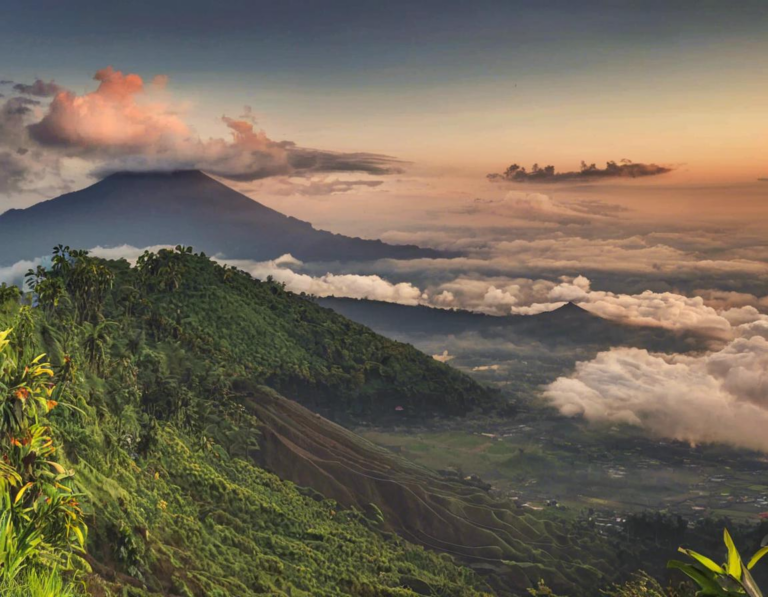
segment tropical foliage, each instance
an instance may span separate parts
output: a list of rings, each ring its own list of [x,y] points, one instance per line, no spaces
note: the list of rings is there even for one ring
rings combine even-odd
[[[61,581],[49,568],[72,570],[76,568],[78,554],[83,552],[87,530],[79,503],[80,496],[73,486],[73,473],[65,469],[56,459],[56,447],[44,418],[60,403],[61,387],[53,384],[54,371],[41,354],[29,360],[23,341],[13,341],[12,329],[0,333],[0,588],[9,591],[18,584],[31,583],[36,579],[45,583]]]
[[[673,560],[668,563],[669,568],[678,569],[692,579],[700,589],[698,594],[704,597],[737,597],[741,596],[762,597],[761,592],[750,572],[758,562],[768,551],[768,547],[764,546],[756,552],[745,565],[727,528],[724,532],[724,540],[727,550],[727,559],[723,564],[719,564],[708,557],[689,549],[681,547],[679,551],[685,554],[694,560],[693,564]]]

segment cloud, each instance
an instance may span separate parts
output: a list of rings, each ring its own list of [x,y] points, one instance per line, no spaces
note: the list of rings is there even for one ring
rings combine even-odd
[[[6,151],[0,151],[0,194],[7,194],[17,189],[27,180],[28,174],[28,169],[26,163],[18,153]]]
[[[491,365],[484,365],[472,367],[471,371],[475,372],[497,371],[502,367],[498,364]]]
[[[26,260],[20,261],[10,266],[4,267],[0,267],[0,284],[5,283],[10,285],[13,284],[21,287],[24,283],[26,273],[31,269],[33,269],[43,262],[43,258],[37,258],[32,260]]]
[[[60,171],[59,157],[40,151],[29,138],[27,130],[28,123],[35,118],[40,105],[39,101],[24,97],[12,97],[0,103],[0,194],[8,195],[22,191],[30,185],[39,185],[49,177],[54,176]]]
[[[698,277],[704,274],[723,276],[742,275],[768,277],[768,264],[754,259],[740,258],[721,258],[705,253],[700,254],[689,252],[640,236],[601,239],[578,236],[567,236],[557,231],[547,237],[531,240],[502,241],[491,244],[490,249],[493,258],[504,259],[520,264],[527,270],[550,271],[560,274],[568,273],[601,272],[647,274],[657,279],[670,274],[683,277]]]
[[[94,256],[104,259],[111,260],[125,259],[130,262],[135,262],[146,250],[155,253],[162,249],[173,249],[173,245],[158,245],[141,248],[134,247],[130,245],[124,244],[113,247],[109,247],[97,246],[90,249],[89,253]]]
[[[768,309],[768,296],[759,297],[753,294],[748,293],[707,288],[694,290],[694,294],[703,298],[705,304],[719,310],[735,307],[753,306]]]
[[[378,188],[384,183],[380,180],[342,180],[331,176],[315,177],[285,177],[277,176],[262,181],[255,187],[244,190],[249,193],[261,193],[276,196],[314,196],[326,196],[336,194],[348,193],[361,188]]]
[[[697,296],[689,297],[671,292],[654,292],[649,290],[636,294],[623,294],[591,289],[591,281],[582,275],[572,279],[567,279],[549,290],[546,302],[519,308],[512,306],[511,313],[532,314],[537,311],[554,309],[566,302],[572,302],[601,317],[630,325],[657,327],[682,332],[692,332],[716,341],[727,341],[742,334],[740,326],[763,320],[768,321],[768,316],[761,314],[754,306],[742,306],[719,310],[707,305],[704,298]]]
[[[444,350],[442,354],[436,354],[432,355],[432,358],[442,363],[446,363],[455,358],[455,356],[448,353],[448,350]]]
[[[500,200],[476,198],[468,205],[460,209],[460,213],[488,215],[492,214],[504,217],[523,218],[529,221],[533,220],[550,221],[565,223],[587,223],[591,220],[588,206],[581,204],[572,204],[555,200],[550,196],[539,193],[523,193],[512,191]]]
[[[721,350],[701,356],[667,355],[653,354],[640,349],[617,348],[598,354],[594,360],[577,364],[571,377],[561,377],[546,387],[543,396],[565,416],[579,416],[596,423],[625,424],[641,427],[655,435],[692,443],[716,442],[768,452],[768,374],[768,341],[765,336],[754,335],[735,339]]]
[[[568,182],[594,182],[612,179],[630,179],[660,175],[668,173],[673,169],[655,164],[634,163],[628,160],[623,160],[619,163],[610,160],[603,169],[599,168],[594,164],[589,165],[583,162],[580,171],[557,173],[554,166],[549,165],[541,168],[535,163],[529,172],[517,164],[512,164],[502,173],[489,174],[487,178],[493,182],[547,183]]]
[[[157,76],[148,86],[138,74],[127,74],[108,67],[98,71],[93,78],[99,83],[95,91],[79,95],[67,90],[58,91],[40,120],[28,125],[29,136],[39,147],[68,156],[76,156],[91,161],[95,167],[94,172],[101,176],[120,170],[161,170],[198,168],[215,175],[238,181],[256,180],[274,176],[304,176],[317,173],[358,172],[379,175],[400,172],[404,163],[388,156],[364,152],[344,153],[301,147],[290,141],[274,141],[263,131],[256,128],[252,112],[248,110],[240,119],[223,116],[220,121],[229,130],[229,138],[200,138],[184,119],[184,105],[173,104],[166,90],[167,76]]]
[[[38,97],[51,97],[65,90],[53,81],[46,82],[40,79],[36,79],[33,84],[28,84],[18,83],[13,86],[13,90],[24,95],[30,95]]]
[[[303,265],[301,261],[288,254],[277,259],[264,262],[257,262],[237,260],[226,260],[225,262],[249,273],[255,278],[264,280],[268,277],[285,284],[287,289],[293,292],[309,294],[322,297],[335,296],[375,300],[418,306],[425,297],[420,289],[408,283],[393,284],[377,275],[327,274],[316,277],[294,271]]]
[[[646,235],[623,236],[620,223],[614,222],[612,226],[615,237],[589,237],[586,230],[581,230],[579,235],[568,234],[562,230],[552,230],[525,239],[525,231],[505,227],[468,230],[456,227],[448,231],[402,232],[387,232],[381,237],[391,242],[409,242],[444,249],[461,251],[465,256],[450,258],[411,260],[407,262],[380,262],[375,265],[377,272],[397,273],[404,276],[425,276],[433,279],[470,272],[487,277],[507,275],[517,276],[555,278],[562,275],[576,276],[582,274],[605,283],[609,281],[620,289],[632,286],[635,291],[650,287],[671,289],[685,288],[686,293],[710,285],[723,288],[732,287],[759,293],[768,283],[768,261],[761,259],[758,250],[765,238],[755,240],[743,254],[731,255],[716,247],[687,250],[653,240]]]

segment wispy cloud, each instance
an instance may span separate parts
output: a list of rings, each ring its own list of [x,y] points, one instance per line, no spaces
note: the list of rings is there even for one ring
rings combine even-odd
[[[64,90],[62,87],[57,84],[53,80],[46,82],[40,79],[37,79],[31,84],[18,83],[13,86],[13,90],[17,93],[39,97],[51,97]]]

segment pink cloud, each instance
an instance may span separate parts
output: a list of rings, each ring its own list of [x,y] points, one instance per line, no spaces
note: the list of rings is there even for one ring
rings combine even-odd
[[[90,150],[113,150],[119,152],[132,152],[150,149],[159,150],[162,146],[187,138],[190,134],[190,128],[170,106],[162,102],[146,101],[147,95],[142,78],[135,74],[125,74],[110,67],[98,70],[94,77],[100,83],[95,91],[79,96],[70,91],[64,90],[55,95],[48,112],[41,121],[28,127],[32,138],[43,145],[63,146],[78,149],[86,153]]]
[[[168,81],[167,75],[156,75],[148,86],[138,74],[126,74],[111,67],[98,70],[94,77],[99,83],[97,90],[80,95],[64,89],[56,94],[41,120],[28,126],[29,136],[40,146],[64,155],[83,157],[93,162],[97,172],[106,173],[122,170],[202,169],[208,172],[236,180],[253,180],[278,175],[300,175],[329,172],[363,172],[379,175],[399,172],[401,163],[391,157],[368,153],[343,153],[303,148],[290,141],[271,140],[264,131],[257,129],[250,107],[239,120],[223,115],[222,122],[230,131],[230,138],[200,139],[183,118],[183,111],[170,102],[165,91]]]

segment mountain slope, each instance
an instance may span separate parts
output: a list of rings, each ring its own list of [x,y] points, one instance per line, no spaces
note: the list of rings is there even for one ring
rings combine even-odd
[[[611,576],[617,563],[612,548],[573,535],[567,526],[557,522],[540,520],[509,502],[495,499],[473,484],[441,476],[373,444],[263,387],[240,401],[261,422],[259,448],[253,457],[261,466],[283,478],[313,489],[345,506],[356,508],[378,523],[377,528],[395,532],[410,542],[455,556],[459,561],[479,571],[500,594],[522,594],[541,579],[559,593],[574,594]]]
[[[230,258],[265,260],[276,258],[287,253],[306,261],[401,259],[437,256],[438,252],[409,245],[389,245],[377,240],[363,240],[314,229],[309,223],[287,216],[258,203],[198,171],[180,171],[164,173],[118,173],[82,190],[57,197],[22,210],[12,209],[0,215],[0,265],[47,255],[55,244],[88,247],[130,245],[137,247],[184,244],[192,246],[209,254],[222,254]]]
[[[74,470],[88,524],[87,559],[95,573],[87,578],[91,594],[101,597],[248,597],[259,595],[306,597],[365,596],[398,597],[438,594],[456,597],[481,597],[486,585],[466,568],[393,535],[381,533],[365,515],[265,471],[254,461],[265,425],[239,402],[251,386],[265,380],[292,387],[311,376],[310,388],[330,388],[350,405],[366,385],[365,373],[356,371],[359,361],[341,359],[337,346],[373,346],[361,359],[415,360],[443,390],[443,400],[450,403],[452,383],[463,384],[468,398],[483,398],[485,392],[476,383],[408,347],[386,340],[273,284],[259,282],[193,254],[165,251],[131,269],[126,262],[106,262],[70,253],[45,274],[37,273],[35,307],[19,304],[17,296],[4,295],[0,307],[0,329],[11,329],[14,351],[29,361],[45,351],[61,389],[48,422],[61,442],[55,447],[62,470]],[[428,395],[420,379],[402,375],[414,401]],[[55,304],[42,289],[52,282],[61,291]],[[0,388],[2,400],[15,399],[9,389]],[[347,384],[349,374],[361,385]]]
[[[365,327],[286,290],[278,283],[256,281],[246,273],[223,267],[200,255],[161,251],[156,261],[142,269],[129,267],[127,262],[111,262],[110,266],[117,273],[113,305],[108,312],[116,317],[127,302],[134,300],[136,287],[146,288],[142,306],[149,332],[157,337],[178,337],[203,354],[216,358],[226,357],[239,371],[238,383],[246,387],[254,383],[265,384],[293,397],[333,418],[379,416],[393,413],[398,406],[403,417],[463,415],[475,410],[488,410],[500,405],[496,394],[463,374],[407,345],[382,337]],[[174,268],[181,281],[169,292],[167,277]]]

